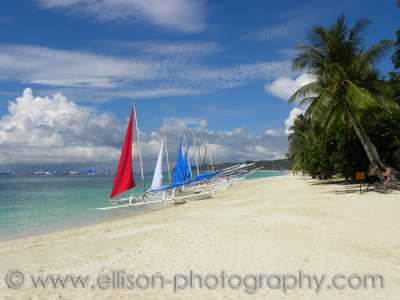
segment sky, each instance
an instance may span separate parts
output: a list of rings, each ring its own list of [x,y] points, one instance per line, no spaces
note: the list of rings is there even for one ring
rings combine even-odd
[[[307,42],[307,36],[314,25],[330,26],[343,12],[350,27],[361,18],[370,18],[371,24],[364,33],[366,47],[371,46],[385,38],[396,39],[395,33],[400,27],[400,13],[395,0],[376,1],[368,0],[307,1],[167,0],[2,0],[0,7],[0,172],[39,169],[39,165],[48,170],[73,169],[116,169],[132,105],[136,102],[145,170],[154,168],[164,130],[167,130],[169,154],[172,166],[176,158],[179,141],[184,130],[189,141],[193,133],[202,152],[207,141],[213,162],[233,162],[284,158],[287,151],[289,128],[295,117],[305,109],[288,103],[287,99],[298,88],[311,81],[307,74],[293,72],[290,61],[296,56],[294,44]],[[383,74],[392,71],[390,55],[378,65]],[[134,145],[134,171],[138,168],[137,145]]]

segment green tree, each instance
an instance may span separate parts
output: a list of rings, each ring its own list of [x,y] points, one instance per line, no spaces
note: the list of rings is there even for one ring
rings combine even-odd
[[[308,150],[309,146],[313,141],[313,135],[311,131],[311,124],[308,118],[301,114],[294,120],[294,123],[290,129],[293,132],[288,136],[289,142],[289,151],[287,155],[287,158],[292,161],[292,166],[291,166],[293,170],[307,170],[311,175],[312,171],[306,167],[306,161],[308,157]]]
[[[394,65],[394,69],[400,69],[400,30],[397,30],[396,33],[397,34],[396,49],[397,49],[391,58]]]
[[[400,69],[400,30],[399,30],[396,32],[397,36],[396,47],[397,49],[391,58],[394,65],[394,69]],[[400,0],[397,0],[397,5],[400,10]]]
[[[365,129],[370,135],[376,144],[380,154],[381,154],[383,160],[388,164],[399,170],[400,168],[400,112],[390,114],[386,111],[380,111],[377,115],[377,119],[366,122]],[[388,74],[390,79],[386,82],[392,87],[392,99],[400,105],[400,73],[392,72]]]
[[[375,68],[376,63],[392,48],[394,42],[386,39],[368,49],[363,45],[361,34],[369,22],[364,19],[357,22],[353,28],[348,29],[343,15],[328,29],[321,26],[315,26],[309,35],[310,45],[304,44],[295,45],[299,53],[293,61],[293,68],[298,71],[307,70],[315,81],[302,87],[293,94],[288,102],[293,102],[300,99],[302,104],[310,104],[305,114],[311,117],[313,124],[317,123],[327,128],[339,121],[351,125],[354,129],[366,153],[369,160],[375,169],[380,180],[385,180],[379,168],[384,167],[377,150],[361,123],[361,116],[366,113],[372,117],[381,109],[394,110],[397,106],[387,95],[389,94],[388,85],[378,78],[378,72]]]
[[[311,120],[303,115],[299,115],[295,120],[291,128],[292,133],[289,137],[289,149],[287,157],[293,161],[292,170],[305,170],[312,176],[319,175],[321,172],[328,176],[339,173],[347,179],[354,176],[356,171],[366,170],[368,166],[366,154],[363,155],[363,148],[353,130],[341,123],[334,124],[329,129],[325,128],[321,128],[317,123],[312,127]]]

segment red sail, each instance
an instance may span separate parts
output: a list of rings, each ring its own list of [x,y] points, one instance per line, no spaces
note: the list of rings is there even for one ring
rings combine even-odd
[[[133,176],[132,165],[132,144],[133,122],[133,110],[132,110],[123,147],[113,187],[112,192],[110,198],[114,197],[125,191],[135,187],[135,184]]]

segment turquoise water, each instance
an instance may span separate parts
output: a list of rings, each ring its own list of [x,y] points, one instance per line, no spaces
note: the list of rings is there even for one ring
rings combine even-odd
[[[137,208],[105,210],[87,210],[93,208],[109,206],[108,200],[115,176],[109,175],[98,175],[94,176],[82,175],[61,176],[55,175],[30,175],[26,176],[0,175],[0,239],[4,240],[46,232],[77,227],[81,225],[101,222],[105,220],[117,219],[141,213],[148,208]],[[250,179],[284,175],[284,172],[257,172],[247,177]],[[136,187],[135,193],[142,193],[140,176],[135,174]],[[153,173],[145,173],[146,190],[150,187]],[[165,184],[167,184],[168,175],[164,174]],[[130,191],[121,195],[129,195]]]

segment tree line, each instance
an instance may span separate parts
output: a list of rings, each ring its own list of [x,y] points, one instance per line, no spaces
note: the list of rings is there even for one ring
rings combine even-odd
[[[313,176],[322,173],[326,175],[340,174],[347,178],[353,178],[358,171],[366,171],[369,165],[373,166],[379,179],[385,181],[382,172],[389,167],[395,175],[400,168],[400,75],[398,71],[400,67],[400,29],[397,33],[397,41],[385,39],[367,49],[363,41],[362,35],[370,21],[366,19],[359,20],[351,29],[347,25],[343,14],[329,27],[315,26],[309,34],[309,43],[295,45],[298,52],[292,63],[295,71],[307,71],[313,81],[297,90],[288,101],[296,102],[307,107],[306,112],[296,118],[291,129],[287,157],[292,163],[290,167],[294,170],[304,170]],[[379,61],[394,49],[396,50],[392,58],[394,70],[387,75],[382,75],[376,67]]]
[[[251,163],[255,163],[255,166],[250,169],[259,168],[263,170],[277,170],[281,169],[288,170],[291,168],[291,161],[287,159],[279,159],[275,160],[268,160],[248,161],[244,162],[247,164]],[[225,163],[216,163],[211,167],[211,165],[205,165],[204,171],[205,170],[211,171],[212,167],[213,167],[214,170],[220,170],[231,167],[238,164],[239,163],[227,162]]]

